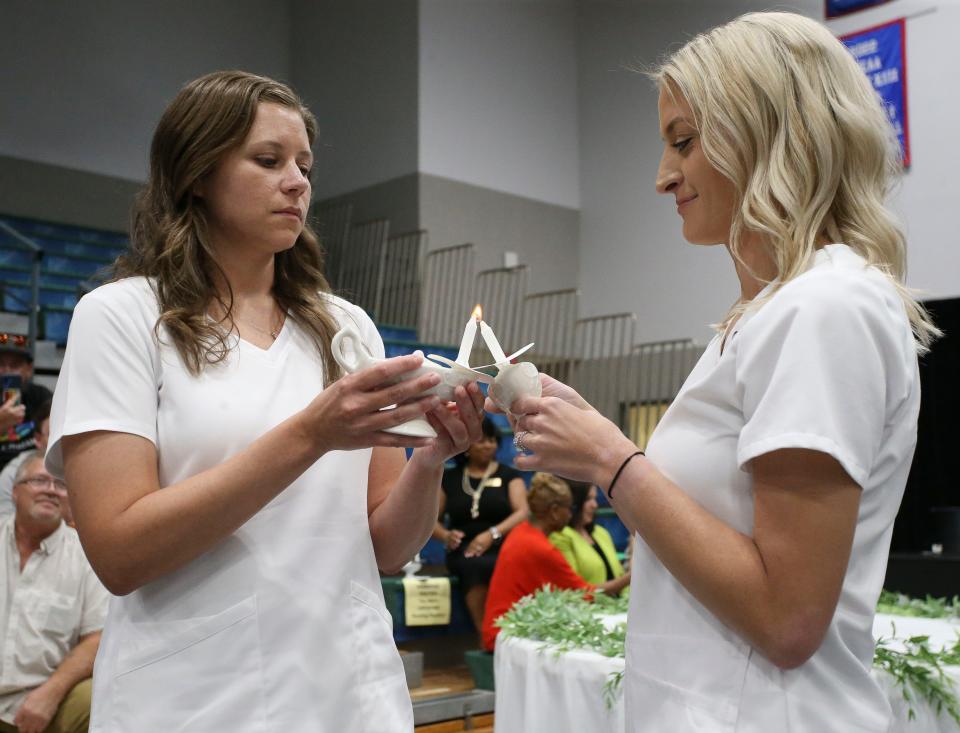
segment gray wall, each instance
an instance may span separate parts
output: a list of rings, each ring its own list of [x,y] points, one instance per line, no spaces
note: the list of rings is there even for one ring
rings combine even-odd
[[[0,154],[129,180],[144,180],[150,136],[165,105],[186,81],[215,69],[240,68],[286,79],[289,68],[289,18],[286,3],[263,3],[252,0],[206,0],[202,3],[177,0],[161,3],[133,2],[121,0],[47,1],[3,0],[1,12],[4,40],[0,47],[0,95],[4,108],[0,118]]]
[[[581,285],[583,315],[632,310],[640,316],[642,341],[693,335],[701,341],[737,295],[737,281],[723,249],[693,247],[683,242],[673,205],[652,192],[659,153],[655,94],[647,80],[623,68],[630,63],[650,63],[692,34],[767,3],[756,0],[423,0],[295,0],[266,4],[251,0],[135,1],[0,0],[5,40],[0,51],[0,212],[115,229],[124,228],[131,195],[145,174],[149,139],[160,112],[184,82],[212,69],[239,67],[292,81],[321,120],[315,189],[318,200],[353,197],[357,220],[388,216],[395,232],[427,227],[432,248],[473,241],[481,268],[501,265],[503,251],[515,251],[530,268],[532,291]],[[945,0],[897,0],[833,25],[837,33],[900,15],[908,15],[908,81],[913,160],[896,202],[910,230],[910,283],[939,298],[960,295],[960,252],[952,212],[960,194],[953,130],[959,102],[949,92],[960,52],[949,33],[960,24],[960,7]],[[822,0],[795,0],[776,4],[822,18]]]
[[[420,170],[424,173],[566,207],[579,207],[577,131],[577,66],[576,3],[569,0],[420,0],[420,153]]]
[[[422,173],[420,177],[420,226],[429,232],[431,249],[463,243],[473,243],[477,249],[476,264],[478,271],[503,266],[503,253],[512,251],[519,255],[520,263],[530,265],[528,285],[530,293],[575,286],[577,281],[577,242],[579,214],[577,210]]]
[[[579,4],[580,173],[581,208],[579,241],[581,301],[583,316],[625,311],[639,315],[639,341],[652,341],[689,336],[701,341],[710,337],[709,324],[720,319],[739,294],[739,285],[728,255],[722,247],[692,247],[684,241],[672,197],[656,196],[653,183],[663,146],[659,136],[656,92],[646,78],[626,67],[650,65],[696,33],[767,3],[725,0],[705,4],[696,0],[652,0],[642,3],[593,0]],[[808,0],[804,3],[786,3],[794,9],[822,13],[822,0]]]
[[[452,245],[471,243],[476,247],[475,263],[478,271],[503,266],[505,252],[518,253],[520,263],[530,265],[529,292],[537,292],[575,286],[577,282],[579,210],[424,173],[400,177],[317,202],[319,207],[348,202],[353,205],[353,221],[357,223],[382,218],[389,218],[391,235],[425,228],[429,232],[428,248],[432,250]]]
[[[690,246],[680,236],[680,222],[670,198],[655,195],[654,178],[662,147],[657,128],[656,93],[644,77],[623,69],[628,64],[650,64],[697,32],[751,10],[764,9],[770,4],[753,0],[719,0],[711,4],[689,0],[649,0],[643,3],[590,0],[579,3],[580,173],[581,177],[580,276],[582,310],[587,315],[628,310],[639,314],[642,341],[691,336],[702,341],[712,335],[707,325],[719,319],[739,294],[737,280],[725,249]],[[960,250],[953,211],[960,196],[960,179],[955,175],[960,159],[952,140],[960,103],[951,93],[953,69],[960,63],[960,48],[950,39],[960,23],[960,5],[928,0],[895,0],[872,11],[855,14],[830,26],[837,33],[853,32],[896,17],[907,16],[908,92],[913,161],[893,202],[906,224],[909,236],[909,283],[935,298],[960,296]],[[796,0],[775,5],[823,19],[823,0]]]
[[[289,66],[289,17],[286,4],[268,5],[250,0],[206,0],[203,4],[178,0],[162,3],[86,0],[80,3],[63,0],[3,0],[0,13],[4,23],[4,41],[0,46],[0,101],[0,212],[114,230],[126,230],[131,197],[146,176],[150,138],[162,110],[186,81],[216,69],[239,68],[287,79]]]
[[[420,193],[420,175],[415,172],[341,195],[328,198],[315,203],[314,212],[321,207],[347,203],[352,204],[352,223],[360,223],[378,219],[390,219],[390,235],[415,231],[421,227],[419,203]]]
[[[320,132],[314,188],[315,199],[326,199],[411,174],[418,171],[418,24],[418,3],[414,0],[295,0],[291,2],[292,25],[292,67],[295,86],[319,120]]]
[[[315,191],[322,204],[351,201],[356,221],[390,217],[392,232],[428,229],[430,249],[468,242],[476,244],[478,269],[502,266],[504,252],[514,252],[531,267],[530,286],[534,291],[574,286],[577,280],[578,186],[575,7],[573,0],[421,0],[417,3],[362,2],[352,6],[338,2],[294,3],[294,67],[299,88],[318,115],[324,132]],[[319,33],[315,43],[306,40]]]
[[[0,155],[0,213],[27,218],[115,231],[128,230],[130,208],[140,183],[128,180]]]

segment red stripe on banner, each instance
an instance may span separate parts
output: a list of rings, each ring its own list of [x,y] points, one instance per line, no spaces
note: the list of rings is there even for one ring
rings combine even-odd
[[[901,46],[902,77],[903,97],[902,119],[903,129],[903,164],[905,168],[909,167],[911,163],[909,124],[908,79],[908,65],[906,39],[906,23],[904,18],[895,21],[900,24]]]

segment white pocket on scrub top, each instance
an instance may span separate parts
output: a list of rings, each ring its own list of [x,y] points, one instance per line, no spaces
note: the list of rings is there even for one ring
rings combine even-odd
[[[198,731],[265,730],[262,669],[256,598],[251,596],[215,615],[173,622],[160,631],[160,640],[126,654],[120,651],[113,693],[116,730],[134,730],[145,721],[149,721],[151,730],[180,730],[186,721],[190,721],[190,729]]]
[[[388,733],[411,730],[413,726],[411,703],[402,664],[397,651],[392,632],[392,620],[379,597],[375,593],[359,583],[350,581],[350,616],[354,641],[357,695],[363,707],[364,720],[368,730]],[[400,718],[396,717],[399,712],[405,714]]]

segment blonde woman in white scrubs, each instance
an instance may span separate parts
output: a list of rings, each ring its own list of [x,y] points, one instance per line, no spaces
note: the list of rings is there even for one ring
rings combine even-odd
[[[458,391],[456,407],[416,396],[437,380],[427,376],[389,387],[388,380],[419,365],[421,356],[397,357],[361,373],[340,377],[329,340],[343,324],[353,324],[376,355],[383,356],[382,341],[364,311],[328,293],[318,241],[306,225],[316,121],[289,88],[271,80],[240,72],[217,72],[187,84],[163,114],[153,139],[149,182],[135,205],[131,251],[118,262],[118,279],[86,295],[76,307],[53,407],[48,467],[71,482],[71,500],[84,550],[113,597],[95,668],[91,729],[95,733],[142,731],[233,733],[411,731],[411,705],[377,570],[396,571],[425,543],[436,518],[443,461],[479,439],[482,398],[475,385]],[[402,438],[382,430],[424,413],[440,434],[436,440]],[[415,448],[408,463],[401,448]]]
[[[883,691],[870,676],[873,655],[872,618],[885,572],[891,533],[913,455],[919,399],[917,356],[938,332],[903,286],[905,238],[883,202],[899,164],[895,138],[874,91],[852,57],[824,27],[799,15],[772,13],[747,15],[691,40],[656,70],[663,151],[655,187],[676,202],[685,238],[693,244],[727,246],[742,293],[651,438],[645,456],[615,427],[564,385],[545,378],[545,397],[516,402],[518,442],[532,454],[516,459],[517,469],[550,471],[603,486],[620,517],[636,532],[625,682],[628,729],[634,732],[686,731],[756,733],[886,731],[892,714]]]

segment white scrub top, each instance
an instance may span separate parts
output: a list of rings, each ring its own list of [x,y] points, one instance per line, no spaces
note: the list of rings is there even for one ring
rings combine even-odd
[[[628,629],[625,685],[627,728],[635,733],[675,731],[721,733],[847,733],[887,731],[891,712],[885,695],[870,676],[874,650],[871,621],[884,578],[893,524],[903,493],[914,450],[920,395],[915,345],[902,302],[891,282],[846,246],[833,243],[817,253],[813,266],[742,317],[722,347],[719,335],[710,344],[652,435],[646,452],[655,465],[702,506],[738,531],[752,535],[754,510],[749,460],[783,448],[804,448],[831,454],[862,489],[853,546],[837,609],[821,646],[808,662],[790,671],[780,670],[706,609],[669,573],[639,536],[635,545]]]
[[[123,597],[113,597],[95,666],[91,732],[286,733],[412,731],[411,703],[381,589],[367,519],[367,480],[371,449],[329,452],[236,532],[190,564]],[[100,287],[82,299],[74,312],[66,354],[53,403],[47,464],[52,474],[62,475],[61,437],[99,429],[141,435],[157,445],[160,485],[164,488],[223,462],[306,405],[324,388],[321,363],[312,339],[289,318],[275,342],[265,351],[237,338],[226,362],[207,367],[198,378],[187,373],[173,345],[154,336],[159,307],[146,279],[131,278]],[[332,297],[336,317],[355,326],[375,355],[383,356],[383,345],[370,319],[359,308]]]

